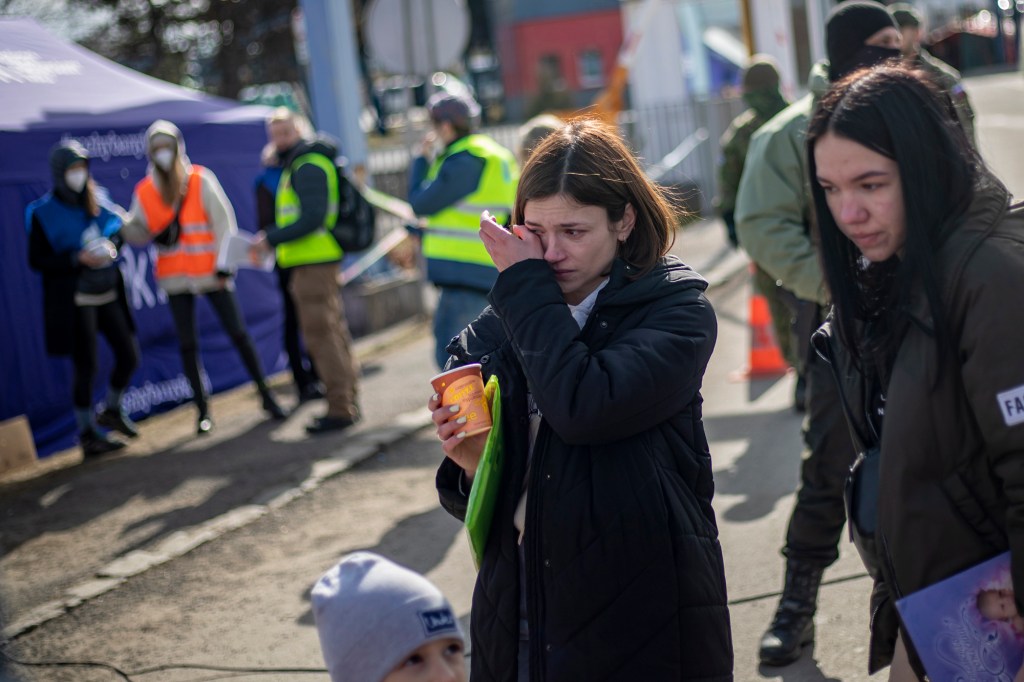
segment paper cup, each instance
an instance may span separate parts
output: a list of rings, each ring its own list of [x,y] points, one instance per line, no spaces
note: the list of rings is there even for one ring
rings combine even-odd
[[[441,398],[441,402],[443,406],[460,405],[461,409],[450,418],[453,420],[465,416],[468,420],[456,433],[465,432],[467,437],[488,431],[492,425],[489,408],[486,401],[480,364],[469,364],[437,375],[430,380],[434,390]]]

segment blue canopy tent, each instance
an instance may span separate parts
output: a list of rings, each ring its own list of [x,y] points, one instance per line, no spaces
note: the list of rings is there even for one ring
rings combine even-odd
[[[166,83],[117,65],[81,47],[53,36],[32,20],[0,18],[0,200],[0,378],[0,419],[27,414],[40,456],[71,446],[76,435],[70,397],[71,366],[65,358],[51,358],[44,351],[40,276],[27,266],[26,204],[48,191],[52,184],[48,160],[50,149],[61,140],[76,138],[90,151],[92,174],[118,204],[128,207],[134,186],[146,174],[145,129],[157,118],[171,120],[183,131],[190,159],[216,173],[235,209],[240,230],[256,230],[253,182],[260,169],[259,154],[265,142],[266,107],[247,106]],[[191,392],[181,370],[176,338],[165,297],[156,287],[151,268],[156,250],[123,248],[121,263],[138,331],[143,359],[125,396],[126,405],[136,418],[188,401]],[[280,296],[272,273],[244,270],[235,281],[244,316],[268,374],[283,368]],[[202,359],[214,393],[250,380],[235,350],[205,301],[199,302]],[[111,361],[106,345],[101,343],[100,368],[95,389],[98,399],[105,392]]]

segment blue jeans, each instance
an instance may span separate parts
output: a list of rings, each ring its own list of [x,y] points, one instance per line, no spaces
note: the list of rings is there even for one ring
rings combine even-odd
[[[460,288],[440,287],[440,293],[433,319],[433,331],[435,339],[435,359],[439,368],[443,369],[449,357],[446,348],[453,338],[474,321],[488,304],[486,292]]]

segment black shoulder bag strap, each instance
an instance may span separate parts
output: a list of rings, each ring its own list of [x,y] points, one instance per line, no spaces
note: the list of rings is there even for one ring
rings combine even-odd
[[[169,248],[175,246],[179,239],[181,230],[180,221],[180,214],[188,194],[188,182],[186,182],[186,187],[185,191],[181,196],[171,220],[165,228],[155,236],[153,241],[162,246]]]
[[[863,432],[852,410],[832,346],[831,329],[832,319],[830,318],[812,337],[811,342],[815,351],[829,367],[836,385],[837,394],[857,453],[844,487],[844,499],[847,515],[850,540],[854,542],[866,565],[874,565],[873,555],[877,553],[873,540],[877,525],[877,503],[879,492],[880,440],[874,429],[869,416],[864,417],[869,433]],[[858,371],[860,381],[862,385],[867,379]],[[827,324],[830,330],[825,330]]]

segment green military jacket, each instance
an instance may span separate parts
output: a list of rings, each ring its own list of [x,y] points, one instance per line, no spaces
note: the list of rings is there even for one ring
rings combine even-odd
[[[720,140],[723,156],[722,164],[719,169],[719,185],[720,191],[719,208],[723,214],[734,213],[737,193],[751,138],[760,127],[787,106],[788,102],[775,90],[749,93],[744,95],[744,99],[750,107],[734,119]]]
[[[825,304],[827,300],[825,283],[818,258],[813,228],[813,202],[807,175],[805,139],[809,121],[819,98],[828,90],[827,63],[819,62],[812,69],[809,81],[810,93],[785,109],[762,126],[752,137],[738,191],[735,213],[737,233],[741,245],[759,266],[800,299]]]
[[[912,65],[930,75],[937,86],[947,93],[953,102],[959,122],[972,144],[977,148],[974,127],[974,113],[966,91],[961,83],[961,74],[950,65],[928,53],[925,49],[921,48]]]

